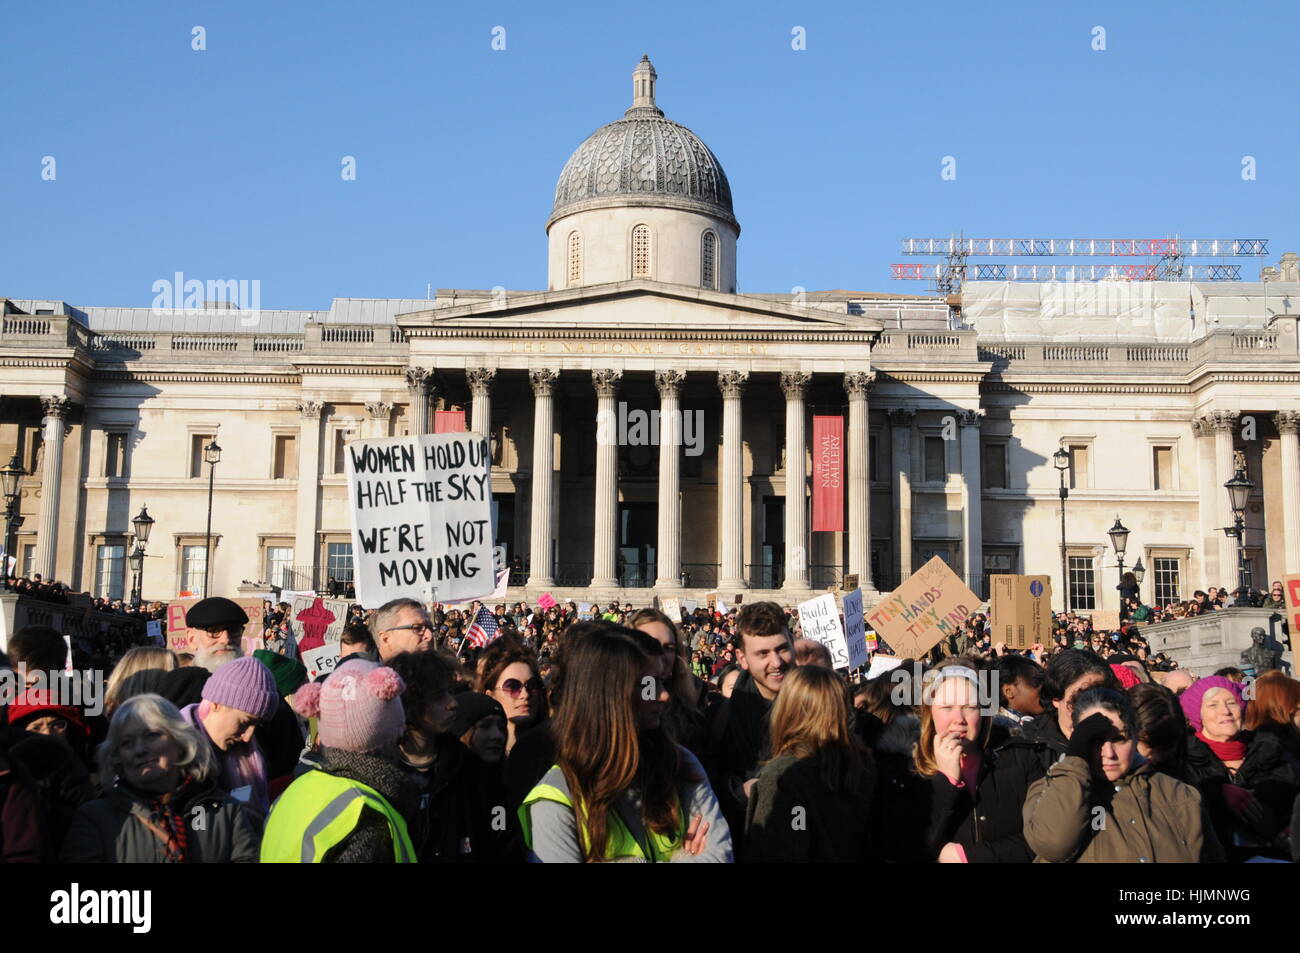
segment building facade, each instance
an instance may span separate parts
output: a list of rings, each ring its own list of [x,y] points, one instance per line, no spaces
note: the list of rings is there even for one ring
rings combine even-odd
[[[654,591],[770,593],[788,603],[857,577],[870,602],[937,554],[985,597],[990,573],[1050,573],[1059,594],[1063,566],[1057,450],[1069,454],[1063,563],[1076,608],[1116,609],[1117,566],[1105,533],[1118,516],[1131,531],[1126,562],[1143,561],[1148,601],[1184,599],[1206,584],[1235,585],[1236,551],[1225,483],[1241,465],[1253,484],[1243,542],[1253,585],[1300,569],[1300,278],[1292,255],[1262,281],[1221,289],[1177,282],[1103,320],[1049,310],[1044,288],[1028,311],[1000,286],[944,297],[853,292],[738,293],[736,281],[739,227],[723,167],[702,140],[658,109],[655,71],[646,58],[633,71],[633,107],[584,141],[562,169],[548,230],[548,287],[545,291],[440,289],[432,300],[335,299],[328,311],[271,311],[208,303],[200,285],[189,308],[82,308],[66,302],[0,299],[0,455],[24,466],[12,549],[19,573],[42,573],[99,596],[130,592],[131,520],[144,504],[156,521],[144,564],[144,598],[202,592],[207,569],[213,594],[257,587],[320,588],[351,576],[351,535],[342,460],[347,441],[464,426],[491,434],[495,532],[512,572],[512,596],[585,594],[636,601]],[[844,531],[811,532],[812,415],[844,417]],[[211,442],[224,448],[215,469],[203,457]],[[1189,303],[1170,319],[1170,299]]]

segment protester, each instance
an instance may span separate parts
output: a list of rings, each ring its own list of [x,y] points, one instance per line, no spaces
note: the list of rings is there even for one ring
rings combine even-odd
[[[185,618],[188,634],[194,647],[194,665],[214,674],[219,668],[239,658],[242,654],[242,635],[248,620],[246,613],[238,604],[224,597],[208,597],[187,609]]]
[[[668,687],[670,698],[668,710],[665,716],[668,728],[674,739],[698,755],[706,743],[706,724],[703,703],[707,694],[703,682],[695,677],[686,661],[685,646],[681,640],[677,624],[665,614],[655,609],[648,608],[636,611],[626,620],[627,627],[647,633],[658,641],[663,649],[663,670],[661,675]]]
[[[9,640],[6,648],[14,671],[24,677],[27,686],[34,687],[42,679],[47,685],[64,672],[68,654],[68,646],[62,634],[50,627],[39,625],[28,625],[17,631]]]
[[[1177,696],[1166,687],[1152,683],[1133,686],[1127,691],[1133,710],[1136,742],[1139,755],[1151,763],[1152,767],[1176,780],[1187,781],[1187,723]]]
[[[1241,784],[1253,791],[1264,812],[1264,830],[1271,835],[1275,847],[1281,849],[1282,843],[1278,838],[1289,824],[1292,807],[1300,793],[1300,682],[1277,671],[1271,671],[1253,682],[1254,696],[1247,705],[1244,724],[1245,734],[1249,739],[1247,754],[1240,768]]]
[[[506,713],[498,701],[483,693],[469,691],[456,694],[457,708],[449,733],[461,740],[476,757],[486,765],[498,766],[504,758],[507,735]]]
[[[771,760],[762,765],[748,803],[745,832],[744,859],[750,862],[863,862],[870,859],[869,845],[870,802],[874,783],[870,755],[851,729],[853,714],[839,678],[828,666],[810,665],[791,670],[774,705],[771,720]]]
[[[1092,687],[1105,687],[1119,692],[1121,687],[1114,672],[1106,662],[1094,652],[1078,649],[1066,649],[1053,655],[1046,668],[1046,676],[1041,691],[1044,702],[1049,704],[1043,716],[1036,718],[1028,725],[1021,728],[1020,736],[1036,746],[1043,773],[1054,763],[1067,754],[1069,737],[1073,729],[1073,701],[1079,693]]]
[[[1046,677],[1043,667],[1022,655],[1004,654],[997,658],[995,668],[998,674],[998,683],[1001,703],[997,717],[997,722],[1012,730],[1024,726],[1045,713],[1041,693]]]
[[[662,649],[650,636],[618,626],[592,631],[566,652],[564,694],[553,728],[557,761],[518,809],[529,858],[541,862],[570,862],[630,859],[652,862],[730,862],[733,858],[731,837],[698,759],[670,739],[663,722],[669,695],[660,678]],[[645,685],[657,687],[648,699]]]
[[[508,757],[522,736],[545,722],[547,715],[545,686],[541,679],[535,654],[518,641],[502,635],[489,645],[479,658],[479,672],[476,688],[496,700],[506,712],[508,731],[506,751]]]
[[[114,667],[107,682],[104,701],[105,713],[110,717],[118,705],[137,694],[156,693],[161,683],[161,674],[177,669],[177,658],[170,649],[153,646],[136,646],[127,651]]]
[[[60,853],[63,861],[73,863],[203,863],[256,862],[258,854],[258,831],[252,816],[214,782],[217,768],[210,746],[172,704],[159,696],[146,694],[127,699],[116,711],[98,754],[100,777],[107,794],[82,806],[75,816]]]
[[[427,650],[432,647],[433,633],[432,623],[423,604],[413,599],[403,598],[389,601],[377,609],[370,625],[379,660],[385,662],[403,652]]]
[[[824,644],[808,638],[799,638],[794,641],[795,666],[816,665],[833,670],[833,661],[829,650]]]

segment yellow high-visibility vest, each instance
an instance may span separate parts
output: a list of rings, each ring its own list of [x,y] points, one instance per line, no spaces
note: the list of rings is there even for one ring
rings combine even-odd
[[[261,844],[260,862],[319,863],[330,849],[342,842],[356,827],[366,806],[380,813],[387,821],[394,849],[394,861],[400,863],[416,863],[415,851],[404,819],[378,791],[354,780],[333,775],[321,770],[313,770],[297,778],[273,805]]]

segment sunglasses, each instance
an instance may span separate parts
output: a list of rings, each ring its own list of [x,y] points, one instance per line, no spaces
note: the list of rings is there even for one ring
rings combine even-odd
[[[524,691],[535,692],[544,690],[544,681],[539,677],[533,676],[526,683],[514,678],[508,679],[501,683],[498,690],[504,692],[511,697],[517,697]]]

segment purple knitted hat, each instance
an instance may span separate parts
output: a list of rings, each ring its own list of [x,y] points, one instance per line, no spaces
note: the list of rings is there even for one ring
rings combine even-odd
[[[1200,731],[1202,727],[1201,709],[1204,696],[1210,691],[1216,688],[1229,689],[1240,706],[1242,699],[1242,685],[1222,676],[1211,676],[1198,679],[1178,697],[1186,718],[1196,731]]]
[[[280,698],[273,675],[268,668],[255,658],[245,657],[226,663],[207,679],[202,688],[201,697],[208,701],[245,712],[263,721],[270,719],[278,708]]]
[[[360,753],[369,753],[397,742],[405,728],[405,715],[400,696],[405,690],[405,683],[393,668],[358,660],[336,671],[323,683],[308,683],[293,696],[292,705],[301,716],[318,719],[318,736],[322,745]]]

